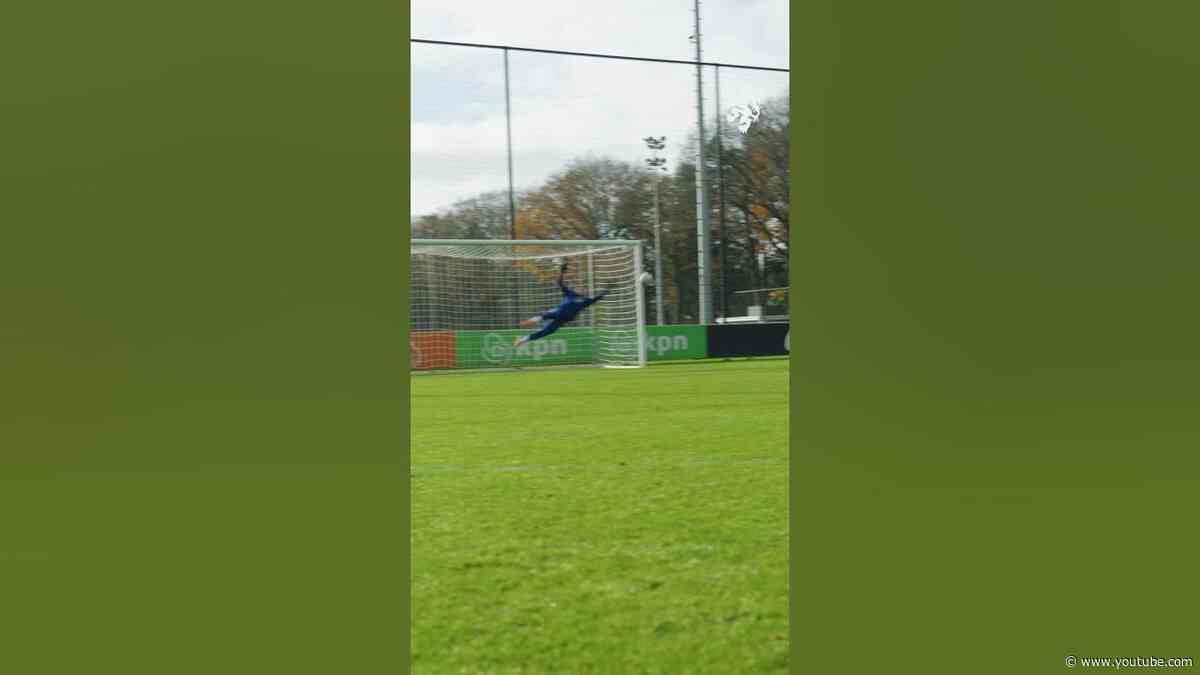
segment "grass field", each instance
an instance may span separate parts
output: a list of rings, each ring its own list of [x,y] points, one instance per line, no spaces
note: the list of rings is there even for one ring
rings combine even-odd
[[[417,377],[412,379],[412,645],[414,673],[787,673],[788,587],[788,360],[758,360],[656,366],[634,371],[587,369]]]

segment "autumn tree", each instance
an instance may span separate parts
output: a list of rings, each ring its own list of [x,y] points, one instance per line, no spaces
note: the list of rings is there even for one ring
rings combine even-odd
[[[510,237],[510,206],[508,192],[503,189],[484,193],[457,201],[450,207],[439,212],[418,217],[412,223],[412,237],[419,238],[466,239],[505,239]]]
[[[631,227],[636,215],[649,208],[648,177],[634,165],[609,158],[588,158],[574,160],[563,170],[551,176],[542,187],[527,194],[522,201],[522,210],[526,215],[528,227],[551,238],[596,240],[603,239],[638,238],[640,233]]]
[[[733,128],[722,128],[720,154],[722,184],[715,185],[713,222],[719,222],[722,193],[726,226],[724,242],[726,286],[726,305],[734,315],[742,312],[751,299],[732,295],[734,290],[787,285],[788,247],[790,232],[790,175],[789,98],[784,95],[763,103],[760,116],[744,134]],[[717,156],[714,137],[713,156]]]

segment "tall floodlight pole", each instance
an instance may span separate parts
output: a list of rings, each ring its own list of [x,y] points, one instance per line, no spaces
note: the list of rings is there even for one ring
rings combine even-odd
[[[720,67],[718,64],[715,68],[715,101],[717,109],[716,122],[717,156],[719,192],[719,201],[718,205],[720,238],[719,261],[719,315],[723,320],[727,315],[726,264],[727,233],[726,226],[725,185],[723,169],[724,163],[723,154],[720,93]]]
[[[665,166],[666,160],[657,156],[657,152],[665,148],[665,136],[656,138],[651,136],[643,139],[649,149],[655,152],[654,156],[646,160],[647,165],[651,169],[654,182],[654,232],[655,261],[656,325],[664,325],[663,287],[662,270],[662,255],[660,213],[660,192],[661,182],[659,173],[667,170]]]
[[[504,61],[505,98],[506,110],[506,138],[510,227],[510,236],[511,240],[517,240],[515,201],[513,183],[513,171],[511,125],[511,111],[509,81],[509,51],[506,47],[503,51]],[[514,323],[518,322],[521,311],[520,302],[520,289],[515,283],[512,290],[511,319]]]
[[[706,170],[704,114],[703,110],[702,59],[700,23],[700,0],[695,0],[695,29],[694,38],[696,46],[696,77],[697,99],[698,147],[696,175],[696,196],[697,218],[699,323],[705,325],[712,323],[711,300],[710,261],[710,237],[708,199],[705,177]]]
[[[508,188],[510,219],[510,235],[513,240],[517,239],[515,219],[515,201],[513,183],[513,171],[511,125],[511,115],[509,81],[509,51],[506,47],[503,51],[504,60],[505,93],[506,113]]]

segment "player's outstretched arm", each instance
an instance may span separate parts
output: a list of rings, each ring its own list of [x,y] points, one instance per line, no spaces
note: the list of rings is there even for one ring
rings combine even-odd
[[[584,307],[590,306],[602,300],[609,294],[609,289],[603,290],[594,297],[588,298],[584,301]]]

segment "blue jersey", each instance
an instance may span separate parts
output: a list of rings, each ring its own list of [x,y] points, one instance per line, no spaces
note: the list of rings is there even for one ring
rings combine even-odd
[[[595,298],[589,298],[581,296],[566,286],[560,278],[559,285],[563,293],[563,300],[554,308],[544,313],[541,317],[548,321],[555,321],[561,324],[567,323],[575,319],[579,313],[599,300],[604,296],[604,292]]]
[[[594,302],[587,298],[583,298],[569,289],[564,289],[564,299],[554,309],[549,312],[554,318],[563,323],[569,322],[575,319],[580,312]]]

